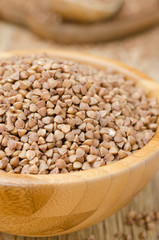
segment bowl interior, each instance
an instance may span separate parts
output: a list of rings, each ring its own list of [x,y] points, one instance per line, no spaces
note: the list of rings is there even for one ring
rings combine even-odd
[[[135,166],[141,163],[143,160],[148,159],[154,155],[154,156],[159,153],[159,143],[158,145],[159,137],[159,127],[158,127],[155,136],[150,140],[148,144],[141,149],[127,157],[117,162],[94,169],[93,169],[71,173],[60,174],[54,175],[24,175],[18,174],[16,175],[12,174],[0,173],[0,181],[4,184],[10,183],[15,185],[19,184],[19,179],[21,184],[26,185],[30,183],[39,184],[45,184],[45,181],[40,180],[48,179],[47,183],[52,183],[55,181],[64,184],[68,184],[72,182],[72,181],[77,182],[85,180],[90,181],[95,181],[100,178],[105,177],[110,177],[111,174],[116,173],[116,174],[121,173],[127,169],[128,167]],[[16,55],[18,56],[45,53],[54,57],[58,57],[76,61],[82,63],[93,66],[100,69],[104,69],[108,67],[115,69],[117,72],[121,73],[135,81],[137,86],[138,86],[144,90],[148,97],[155,97],[159,103],[159,84],[154,81],[150,78],[142,73],[141,73],[136,70],[118,62],[109,60],[101,57],[96,57],[91,55],[83,54],[76,52],[67,51],[59,50],[35,50],[30,52],[26,51],[19,51],[7,53],[1,53],[0,57],[5,58],[10,57]],[[158,120],[158,124],[159,126],[159,118]]]

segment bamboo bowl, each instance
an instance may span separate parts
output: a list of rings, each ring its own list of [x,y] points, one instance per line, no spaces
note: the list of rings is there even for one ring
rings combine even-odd
[[[89,226],[113,214],[134,198],[137,193],[145,186],[155,173],[159,167],[159,127],[155,136],[145,147],[135,153],[116,163],[98,168],[79,172],[60,175],[26,175],[0,174],[0,231],[18,235],[33,236],[48,236],[69,233]],[[42,51],[55,56],[66,58],[95,66],[99,68],[111,67],[131,78],[135,80],[137,85],[143,88],[150,97],[154,96],[159,100],[159,84],[158,84],[143,74],[122,64],[102,58],[95,57],[72,52],[52,50]],[[1,54],[1,57],[8,57],[14,55],[30,54],[27,52],[16,52],[14,53]]]

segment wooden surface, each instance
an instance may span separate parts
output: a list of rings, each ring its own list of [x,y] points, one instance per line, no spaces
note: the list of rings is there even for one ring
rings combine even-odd
[[[145,72],[152,76],[155,79],[159,81],[159,50],[158,46],[159,38],[159,27],[141,35],[133,38],[114,43],[96,45],[88,46],[89,45],[67,47],[67,48],[84,50],[88,52],[120,60]],[[125,225],[125,216],[129,209],[134,209],[138,211],[145,211],[147,212],[151,210],[158,209],[159,211],[159,172],[153,179],[135,199],[126,207],[111,217],[104,221],[96,225],[84,230],[74,233],[67,235],[57,237],[47,238],[42,239],[55,240],[84,240],[88,238],[91,234],[94,234],[96,240],[114,240],[114,234],[119,230],[122,232],[132,233],[134,240],[138,240],[138,234],[141,230],[141,228],[135,227],[130,227]],[[25,30],[4,23],[0,23],[0,30],[4,33],[0,35],[0,47],[1,51],[15,49],[44,48],[54,46],[58,46],[48,42],[49,43],[44,42]],[[28,238],[18,237],[11,235],[1,233],[0,240],[8,240],[15,239],[21,240],[25,239],[30,240],[33,238]],[[157,236],[159,233],[159,223],[156,227],[156,230],[148,233],[148,240],[158,240]],[[62,48],[65,46],[59,46]]]

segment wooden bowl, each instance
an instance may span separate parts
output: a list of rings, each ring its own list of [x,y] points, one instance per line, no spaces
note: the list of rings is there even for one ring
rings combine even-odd
[[[110,165],[104,166],[96,169],[59,175],[26,175],[0,174],[0,231],[18,235],[35,236],[48,236],[69,233],[92,225],[113,214],[134,198],[137,193],[145,186],[155,173],[159,167],[159,128],[151,141],[144,147],[140,150],[124,159]],[[159,102],[159,85],[148,77],[141,73],[122,64],[102,58],[66,51],[50,50],[46,50],[48,54],[77,61],[103,69],[107,67],[111,67],[124,74],[129,78],[134,79],[139,87],[144,89],[148,96],[157,98]],[[17,52],[15,53],[1,54],[1,57],[7,57],[15,55],[31,54],[27,52]]]
[[[30,28],[34,32],[40,36],[47,39],[51,39],[58,43],[73,44],[95,43],[111,41],[125,37],[135,34],[152,27],[159,23],[159,7],[154,10],[148,13],[144,13],[135,17],[124,17],[123,19],[119,19],[115,17],[111,20],[102,22],[98,22],[94,24],[80,24],[69,22],[58,23],[52,26],[48,24],[43,23],[39,24],[39,23],[33,16],[23,20],[24,25]]]
[[[54,11],[62,16],[64,19],[69,20],[73,20],[84,23],[88,23],[95,22],[107,19],[114,15],[119,11],[123,4],[124,0],[115,0],[93,1],[92,1],[91,5],[89,0],[72,0],[51,0],[49,4],[52,4],[53,10]]]

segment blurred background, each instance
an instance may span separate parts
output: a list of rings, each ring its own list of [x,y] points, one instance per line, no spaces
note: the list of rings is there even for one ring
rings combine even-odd
[[[159,0],[65,0],[0,0],[0,52],[8,51],[41,49],[56,48],[74,50],[113,59],[118,60],[130,66],[134,67],[150,76],[155,80],[159,82]],[[130,209],[134,209],[138,211],[144,211],[159,210],[159,172],[151,182],[129,205],[108,219],[90,228],[69,235],[43,239],[56,240],[116,240],[114,235],[117,231],[124,232],[131,235],[132,239],[124,238],[129,240],[133,239],[138,240],[138,236],[142,229],[139,227],[130,227],[125,225],[125,216]],[[155,240],[159,239],[159,223],[154,230],[149,232],[146,239]],[[8,235],[1,232],[0,240],[17,240],[32,239]]]
[[[159,0],[68,0],[6,0],[0,0],[0,50],[5,51],[25,49],[50,48],[64,48],[87,52],[93,54],[104,56],[113,59],[119,60],[129,65],[137,68],[153,77],[154,79],[159,80],[158,74],[159,62]],[[72,7],[71,2],[74,3]]]

